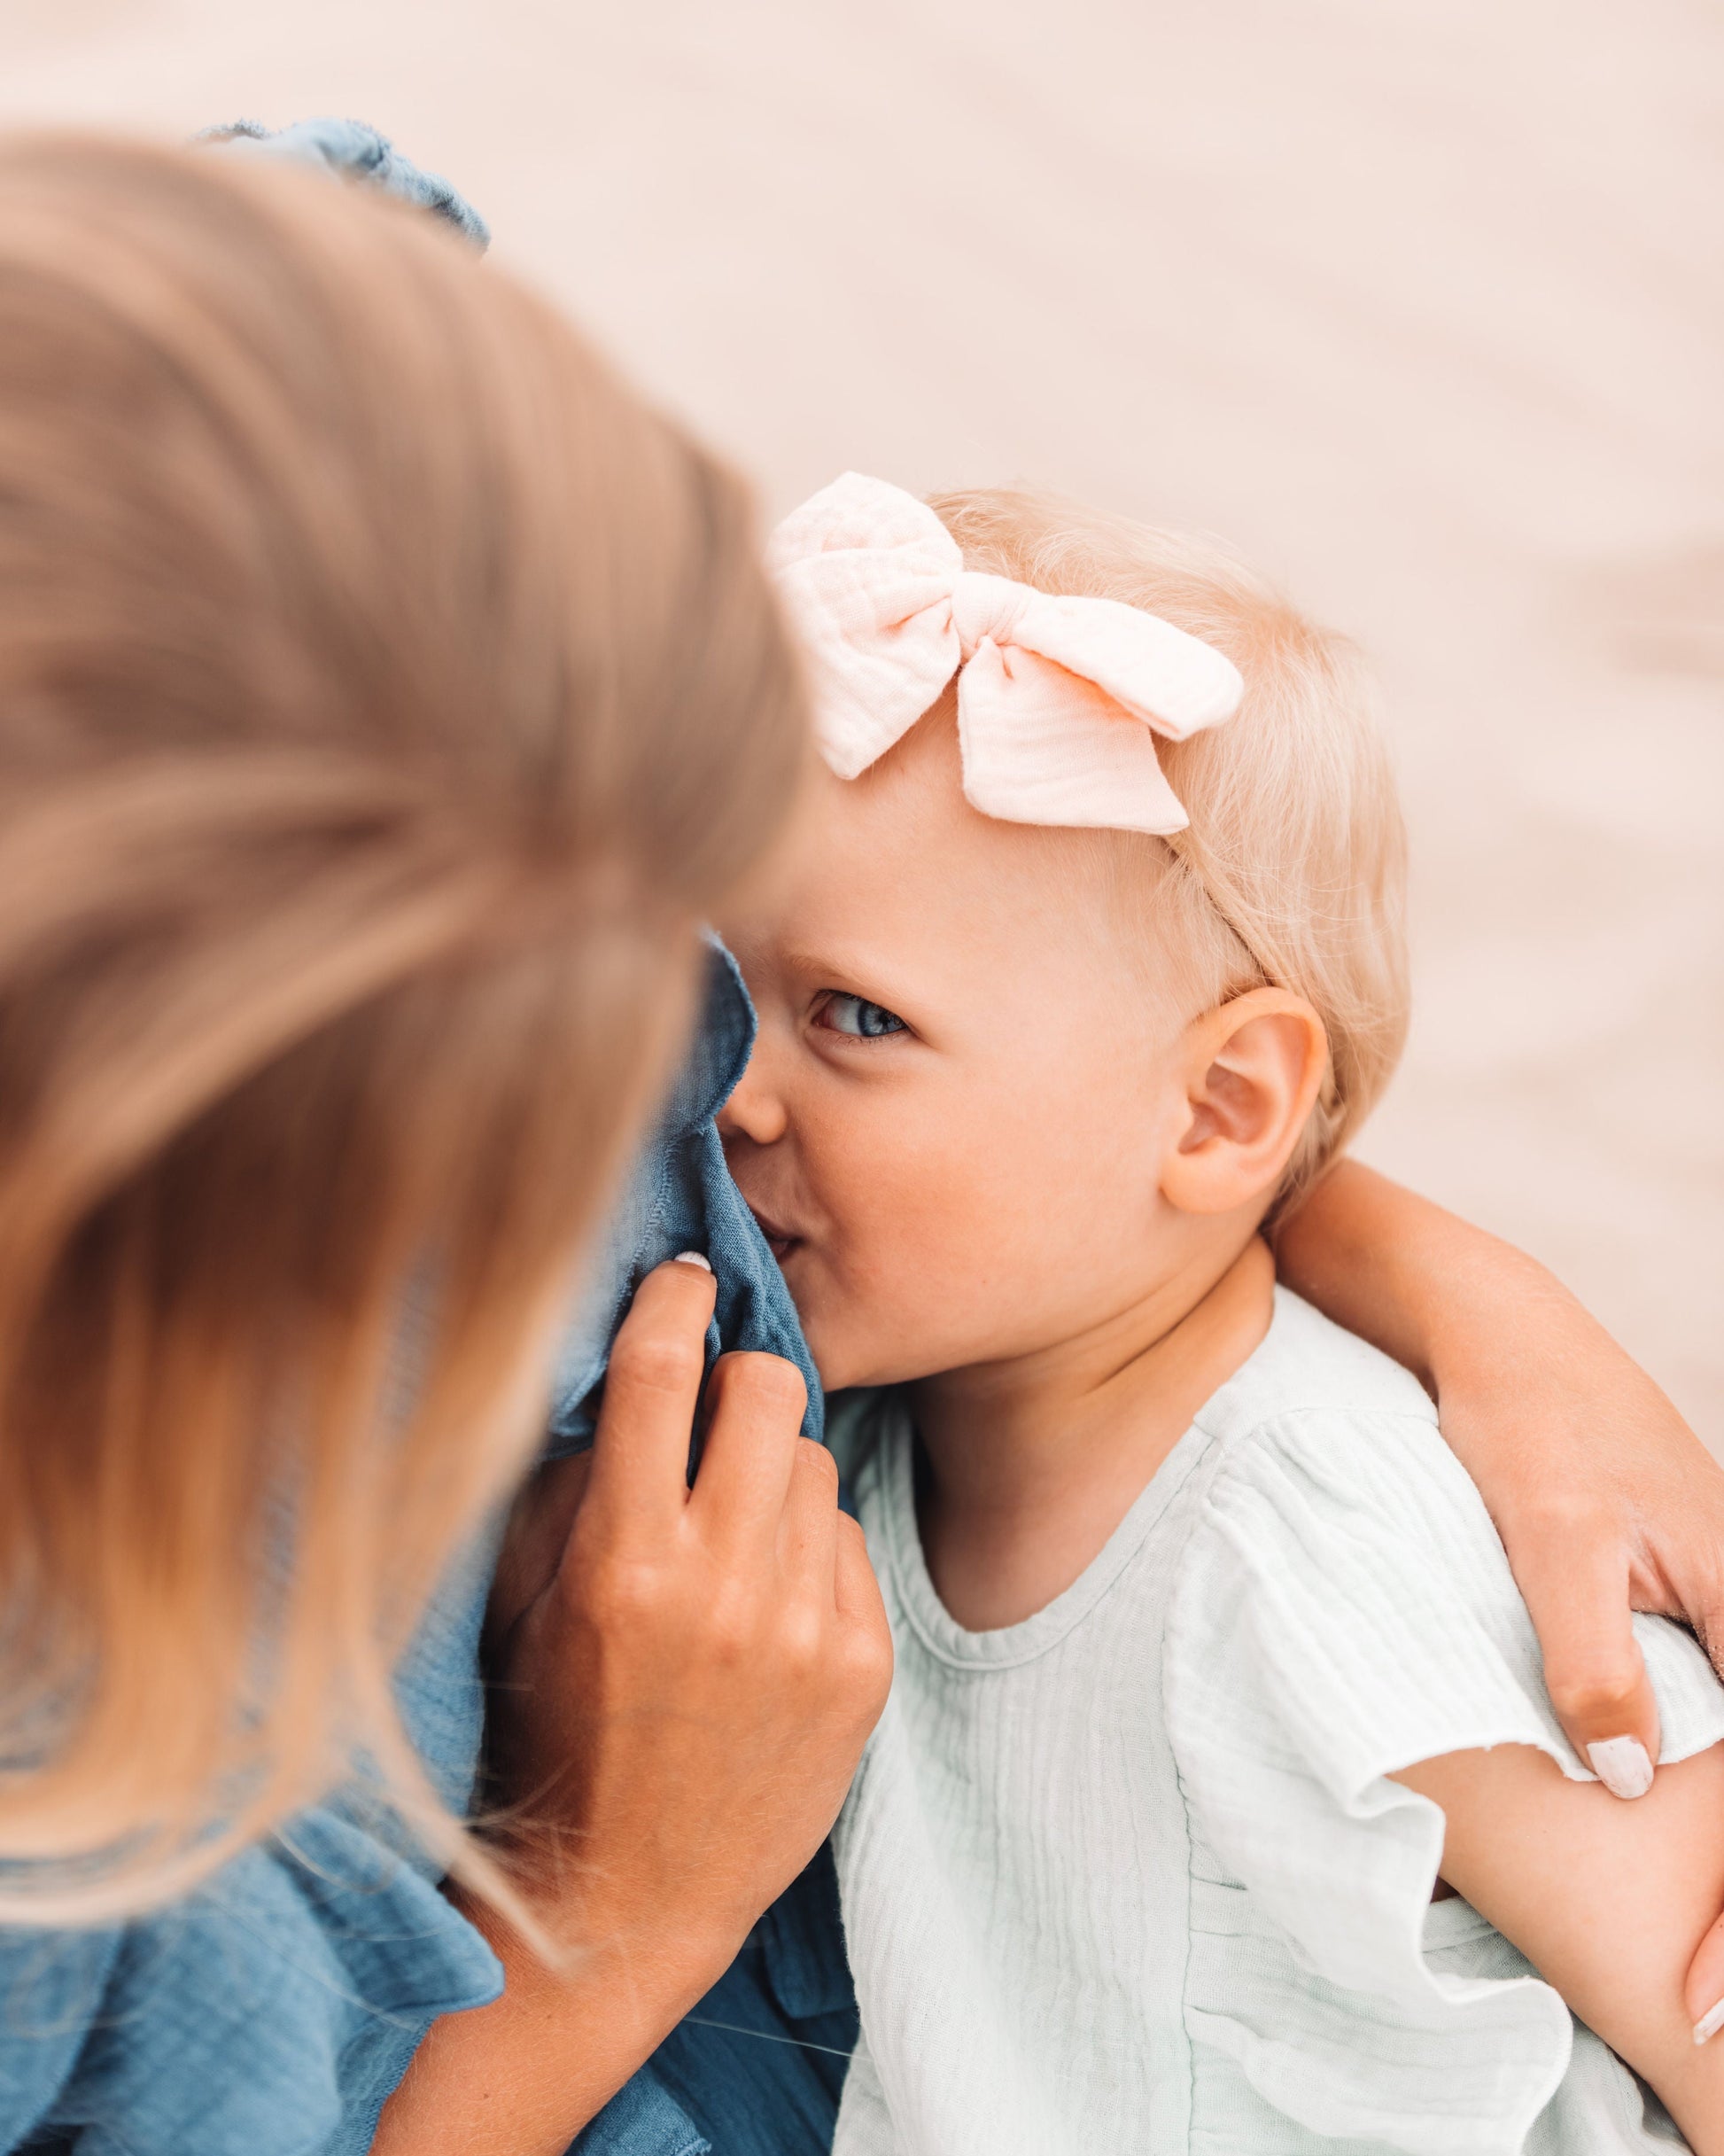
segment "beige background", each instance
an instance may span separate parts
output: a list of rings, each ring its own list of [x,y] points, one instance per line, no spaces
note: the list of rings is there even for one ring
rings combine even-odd
[[[754,471],[775,508],[851,464],[913,486],[1025,477],[1231,537],[1375,652],[1387,687],[1416,840],[1418,1016],[1410,1055],[1364,1153],[1556,1265],[1724,1448],[1724,1144],[1720,1140],[1724,617],[1724,15],[1705,0],[0,0],[0,118],[97,119],[178,133],[226,116],[357,113],[461,183],[494,222],[500,254],[556,290],[636,371]]]

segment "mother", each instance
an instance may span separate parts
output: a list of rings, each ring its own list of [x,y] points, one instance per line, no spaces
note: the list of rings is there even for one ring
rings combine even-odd
[[[517,1479],[542,1427],[545,1367],[579,1259],[686,1040],[703,964],[697,926],[761,856],[791,804],[804,749],[798,686],[738,482],[619,385],[552,312],[419,219],[291,174],[116,146],[47,142],[0,151],[0,1557],[5,1582],[0,1918],[93,1927],[8,1951],[0,2041],[0,2143],[43,2132],[175,2147],[177,2105],[213,2148],[322,2146],[315,2094],[368,2028],[300,2012],[295,1986],[315,1947],[314,1988],[408,2015],[483,1998],[493,1964],[425,1882],[447,1867],[531,1932],[656,1942],[625,1973],[584,1963],[567,1989],[585,2021],[592,2100],[565,2088],[575,2123],[627,2074],[824,1837],[884,1689],[889,1652],[859,1539],[776,1360],[734,1367],[696,1501],[685,1502],[687,1362],[711,1310],[711,1277],[677,1265],[650,1283],[619,1352],[598,1459],[621,1494],[587,1509],[591,1594],[610,1597],[587,1669],[579,1875],[547,1883],[484,1856],[441,1808],[396,1719],[391,1669],[455,1545]],[[429,1861],[357,1879],[372,1822],[324,1815],[316,1848],[287,1884],[245,1858],[363,1753]],[[239,1958],[261,1929],[284,1950],[242,2024],[225,2018]],[[308,1941],[291,1905],[346,1886],[352,1902]],[[199,1887],[217,1883],[152,1933],[113,1923]]]
[[[390,1677],[434,1580],[525,1464],[543,1414],[543,1369],[571,1274],[668,1075],[695,1004],[696,929],[765,850],[793,795],[802,743],[796,688],[734,482],[620,388],[546,309],[427,229],[293,176],[111,147],[46,144],[0,152],[0,1557],[7,1584],[0,1904],[10,1934],[0,2041],[0,2139],[141,2151],[362,2149],[372,2128],[346,2098],[392,2085],[408,2032],[495,1988],[474,1913],[511,1969],[503,2007],[447,2016],[382,2126],[379,2147],[555,2150],[628,2077],[822,1839],[884,1689],[887,1650],[866,1568],[782,1363],[729,1364],[692,1497],[683,1471],[711,1282],[676,1265],[651,1276],[614,1356],[594,1473],[553,1620],[519,1627],[505,1789],[531,1833],[488,1857],[452,1823],[461,1778],[428,1782],[396,1718]],[[1428,1283],[1457,1277],[1453,1225],[1355,1176],[1301,1216],[1285,1254],[1309,1293],[1429,1371],[1563,1658],[1576,1734],[1619,1734],[1642,1709],[1624,1652],[1626,1596],[1717,1611],[1718,1483],[1619,1360],[1519,1261],[1472,1241],[1440,1325]],[[535,1975],[532,1940],[586,1946],[562,1976]],[[1569,1379],[1515,1398],[1548,1351],[1568,1358]],[[1528,1288],[1522,1343],[1492,1312]]]

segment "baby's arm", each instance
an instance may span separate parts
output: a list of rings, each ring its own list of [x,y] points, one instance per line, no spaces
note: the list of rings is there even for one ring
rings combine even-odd
[[[1429,1760],[1393,1778],[1440,1806],[1447,1821],[1442,1876],[1526,1956],[1580,2018],[1654,2087],[1698,2156],[1724,2156],[1724,2043],[1696,2046],[1683,1986],[1690,1958],[1724,1899],[1724,1745],[1663,1770],[1649,1796],[1630,1806],[1614,1802],[1599,1784],[1571,1782],[1549,1756],[1526,1746],[1508,1745]]]

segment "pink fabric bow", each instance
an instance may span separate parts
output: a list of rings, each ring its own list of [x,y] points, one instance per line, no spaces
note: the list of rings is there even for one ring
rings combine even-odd
[[[1176,740],[1233,716],[1244,692],[1239,671],[1215,649],[1145,611],[1113,599],[1052,596],[1002,577],[966,571],[959,545],[927,505],[889,483],[849,472],[792,512],[772,536],[766,562],[813,667],[817,740],[826,761],[841,778],[854,778],[885,753],[935,702],[956,673],[964,790],[974,807],[996,819],[1041,824],[1124,829],[1161,835],[1184,829],[1189,820],[1161,770],[1152,730]]]

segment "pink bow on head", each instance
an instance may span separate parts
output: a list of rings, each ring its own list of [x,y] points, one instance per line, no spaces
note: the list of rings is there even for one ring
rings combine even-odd
[[[964,793],[977,810],[1002,821],[1122,829],[1161,835],[1184,829],[1189,820],[1161,772],[1152,733],[1177,739],[1232,717],[1244,692],[1239,671],[1215,649],[1144,611],[1109,598],[1052,596],[1005,578],[966,570],[959,545],[924,502],[885,482],[850,472],[815,495],[780,523],[769,545],[766,562],[813,667],[817,741],[830,768],[847,780],[866,769],[910,729],[956,675]]]

